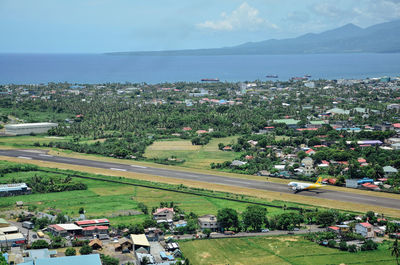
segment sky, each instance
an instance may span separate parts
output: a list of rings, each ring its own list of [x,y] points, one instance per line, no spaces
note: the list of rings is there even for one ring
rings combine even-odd
[[[232,46],[252,41],[289,38],[312,32],[317,33],[352,23],[362,27],[366,27],[383,22],[400,19],[400,0],[232,0],[80,0],[0,0],[0,53],[96,53],[120,51],[138,51],[212,48]]]

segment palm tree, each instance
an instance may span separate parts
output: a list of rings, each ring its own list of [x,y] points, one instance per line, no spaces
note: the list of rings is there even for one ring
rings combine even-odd
[[[393,244],[390,248],[392,250],[391,255],[396,257],[396,259],[397,265],[399,265],[400,263],[399,264],[400,249],[398,243],[398,238],[396,235],[396,238]]]

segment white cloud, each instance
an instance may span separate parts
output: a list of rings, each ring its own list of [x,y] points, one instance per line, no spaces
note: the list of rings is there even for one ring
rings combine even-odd
[[[199,28],[210,29],[217,31],[227,31],[244,30],[242,29],[253,31],[265,28],[277,29],[278,26],[264,19],[259,16],[259,10],[250,6],[247,2],[244,2],[236,9],[230,14],[223,12],[220,20],[210,21],[206,21],[195,25]]]

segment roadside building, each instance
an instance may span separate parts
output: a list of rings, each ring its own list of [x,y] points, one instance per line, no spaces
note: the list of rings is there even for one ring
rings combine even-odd
[[[121,251],[125,253],[128,252],[133,249],[133,244],[131,240],[126,238],[120,238],[118,241],[118,243],[114,244],[115,251]]]
[[[310,175],[314,174],[314,165],[313,167],[314,162],[312,158],[308,157],[305,157],[301,162],[304,166],[303,171],[304,175],[308,176],[312,176]],[[312,150],[311,148],[310,150]]]
[[[96,238],[96,239],[91,240],[88,245],[93,249],[95,250],[100,249],[102,249],[103,244],[102,241]]]
[[[217,231],[219,227],[217,220],[217,217],[214,215],[210,215],[210,214],[208,215],[204,215],[199,217],[198,219],[198,223],[200,227],[200,229],[204,230],[205,229],[209,229],[213,232]]]
[[[364,223],[357,223],[355,227],[355,231],[356,233],[361,235],[366,238],[373,238],[374,236],[374,229],[373,225],[370,224],[366,222]]]
[[[163,220],[167,221],[172,220],[175,213],[173,208],[158,208],[153,214],[153,218],[156,220]]]
[[[0,246],[6,246],[10,247],[11,246],[18,246],[24,244],[25,244],[25,236],[21,233],[14,233],[10,234],[0,235]]]
[[[86,227],[82,228],[82,232],[83,236],[87,236],[100,235],[100,234],[105,235],[103,234],[107,235],[109,227],[107,226],[88,226],[90,227]]]
[[[13,226],[7,226],[9,227],[4,227],[0,228],[0,235],[4,235],[18,233],[19,231],[19,229],[17,227]]]
[[[20,264],[23,265],[69,265],[73,264],[74,265],[102,265],[101,261],[100,256],[99,254],[92,254],[88,255],[70,256],[61,257],[39,258],[29,263]]]
[[[17,124],[13,124],[5,125],[5,130],[6,134],[11,135],[28,135],[32,133],[38,134],[42,133],[46,133],[51,129],[58,126],[58,124],[56,123],[50,123],[47,122],[43,123],[33,123]]]
[[[37,249],[27,250],[24,252],[26,256],[24,259],[24,262],[34,262],[39,259],[47,259],[52,257],[56,257],[57,253],[58,252],[54,250],[50,251],[50,250],[46,248],[44,249]]]
[[[68,235],[73,236],[81,235],[82,233],[82,228],[74,224],[52,224],[54,225],[49,225],[48,228],[49,232],[53,234],[53,236],[63,236],[61,237],[70,236]]]
[[[147,239],[145,234],[132,234],[130,235],[133,245],[133,250],[135,251],[140,248],[142,247],[148,251],[149,254],[150,252],[150,244]]]

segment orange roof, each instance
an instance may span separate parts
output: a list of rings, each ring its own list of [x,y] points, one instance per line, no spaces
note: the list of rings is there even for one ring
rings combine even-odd
[[[309,153],[316,152],[312,149],[308,149],[310,150],[306,151],[306,154],[311,154]]]
[[[172,208],[158,208],[153,214],[153,215],[160,214],[158,213],[168,210],[166,211],[170,211],[174,212],[174,209]]]
[[[364,226],[362,227],[367,227],[368,228],[373,226],[367,222],[363,222],[365,223],[360,223],[360,225]]]

